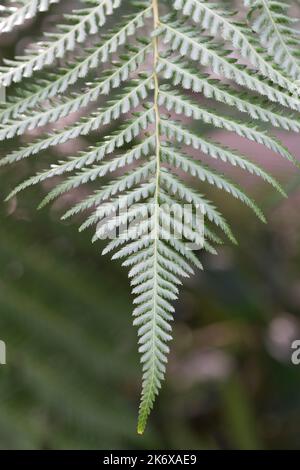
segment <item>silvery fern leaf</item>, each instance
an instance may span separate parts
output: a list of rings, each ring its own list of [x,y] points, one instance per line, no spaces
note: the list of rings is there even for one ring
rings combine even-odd
[[[109,239],[103,254],[113,253],[113,259],[120,260],[128,270],[134,301],[134,324],[137,328],[143,375],[138,430],[142,434],[165,375],[175,313],[174,306],[182,280],[202,268],[201,249],[216,255],[218,245],[223,243],[222,234],[234,244],[236,239],[220,208],[210,199],[215,188],[242,202],[264,223],[265,217],[255,201],[234,181],[214,168],[214,162],[220,161],[260,178],[284,195],[284,191],[278,182],[255,161],[201,131],[203,125],[237,135],[241,138],[267,148],[278,158],[284,158],[294,165],[298,163],[281,141],[272,132],[272,127],[300,133],[300,109],[297,50],[298,36],[283,2],[260,0],[245,0],[246,11],[241,15],[229,10],[227,2],[204,0],[82,0],[79,8],[65,14],[55,32],[44,32],[43,40],[13,60],[5,60],[0,70],[0,86],[7,89],[7,102],[0,105],[0,140],[7,143],[8,150],[0,161],[1,166],[34,157],[42,162],[44,153],[56,153],[57,146],[85,138],[91,140],[91,145],[63,159],[56,159],[18,185],[8,197],[13,197],[26,188],[50,180],[51,188],[40,205],[44,205],[78,188],[86,188],[62,217],[67,219],[75,215],[83,218],[80,230],[94,227],[93,240]],[[0,33],[6,32],[59,2],[30,0],[24,2],[14,2],[1,10]],[[26,144],[15,145],[18,138],[34,133],[38,138],[26,138]]]
[[[37,13],[46,11],[50,8],[51,4],[57,3],[61,0],[28,0],[19,8],[15,7],[7,8],[8,16],[0,19],[0,33],[4,33],[11,32],[15,26],[23,25],[27,19],[33,18]]]

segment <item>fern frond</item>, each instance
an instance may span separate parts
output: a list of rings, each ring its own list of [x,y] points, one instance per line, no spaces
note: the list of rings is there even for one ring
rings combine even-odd
[[[111,15],[115,9],[120,6],[121,0],[83,0],[86,4],[91,6],[74,11],[73,13],[65,16],[72,26],[66,25],[61,26],[62,33],[48,33],[47,36],[53,39],[52,41],[43,43],[40,50],[35,53],[32,51],[26,56],[13,61],[5,61],[9,67],[1,67],[0,86],[8,86],[14,82],[20,82],[24,77],[29,78],[37,71],[42,69],[46,66],[52,65],[55,59],[63,57],[66,51],[73,51],[76,45],[84,42],[88,34],[96,34],[101,26],[105,24],[107,15]]]
[[[293,93],[297,91],[297,86],[274,68],[257,47],[251,32],[247,30],[246,26],[235,22],[232,18],[233,15],[226,10],[218,8],[218,4],[212,4],[205,0],[176,0],[174,7],[177,10],[182,11],[183,14],[193,19],[195,23],[199,23],[202,27],[209,30],[210,34],[214,37],[218,34],[225,40],[230,42],[234,48],[238,50],[240,54],[252,64],[260,73],[273,82]],[[246,4],[249,1],[256,4],[256,0],[245,0]],[[269,0],[261,0],[262,3],[267,3]],[[278,5],[277,0],[274,4]]]
[[[283,191],[275,180],[257,165],[245,158],[231,151],[231,150],[204,139],[186,129],[174,122],[164,121],[163,128],[166,134],[169,138],[175,137],[178,143],[183,142],[187,145],[192,147],[197,150],[200,149],[203,153],[208,155],[213,158],[219,159],[225,162],[228,162],[234,166],[238,166],[242,169],[258,176],[269,183],[281,192]]]
[[[119,87],[122,82],[127,80],[132,72],[134,72],[145,60],[147,54],[150,50],[149,43],[139,49],[134,49],[127,55],[122,57],[123,61],[113,69],[104,74],[99,83],[94,84],[86,93],[75,95],[69,99],[64,99],[61,104],[55,105],[49,109],[33,113],[22,119],[18,118],[9,122],[10,123],[0,127],[0,141],[8,138],[12,138],[16,135],[22,135],[28,130],[37,128],[59,120],[72,113],[78,112],[81,108],[86,107],[91,103],[97,100],[101,94],[108,95],[111,89]]]
[[[106,188],[102,193],[99,203],[110,198],[112,196],[119,192],[129,189],[143,180],[147,179],[150,175],[154,173],[154,165],[153,161],[149,161],[144,166],[138,167],[135,171],[131,171],[128,175],[124,176]],[[39,207],[42,207],[60,195],[86,183],[89,181],[101,176],[101,167],[96,167],[91,170],[83,172],[71,178],[57,187],[48,194]]]
[[[214,126],[214,127],[221,128],[234,132],[240,136],[256,142],[263,145],[291,161],[296,161],[288,151],[281,143],[276,141],[275,138],[268,136],[265,132],[258,130],[252,125],[245,122],[240,122],[235,118],[231,118],[227,116],[223,116],[218,113],[205,108],[201,108],[198,104],[192,102],[184,97],[179,93],[175,91],[167,90],[162,89],[159,94],[159,104],[166,107],[168,111],[174,110],[177,114],[181,114]]]
[[[54,74],[44,76],[36,81],[33,86],[30,82],[25,90],[26,95],[24,98],[24,89],[16,90],[13,100],[9,105],[5,105],[0,113],[0,124],[6,124],[9,119],[14,118],[34,107],[45,100],[50,99],[65,92],[68,88],[79,80],[87,76],[90,70],[96,69],[101,63],[105,63],[112,54],[121,46],[126,43],[127,38],[133,35],[137,29],[141,28],[144,24],[145,19],[151,14],[151,8],[144,8],[136,15],[127,16],[121,26],[112,30],[104,35],[99,45],[86,50],[87,55],[82,58],[77,58],[67,69],[61,68]],[[108,89],[105,93],[109,93]]]
[[[253,29],[258,35],[262,44],[278,66],[289,76],[295,80],[300,80],[300,72],[299,39],[297,31],[293,28],[295,21],[288,14],[290,6],[288,2],[273,0],[244,0],[245,6],[250,8],[248,18]]]
[[[23,25],[27,19],[33,18],[37,13],[46,11],[50,8],[51,4],[57,3],[61,0],[29,0],[25,5],[19,8],[13,8],[11,14],[5,18],[0,19],[0,33],[7,33],[12,31],[15,26]]]
[[[193,203],[196,207],[200,207],[203,209],[203,213],[207,216],[209,220],[222,229],[229,239],[235,243],[236,241],[227,223],[221,215],[213,205],[200,194],[199,194],[187,187],[176,177],[164,171],[162,173],[161,181],[163,188],[166,188],[171,194],[180,196],[178,197],[188,203]]]
[[[176,168],[183,170],[186,173],[198,178],[201,181],[206,181],[210,184],[214,185],[220,189],[222,189],[231,194],[236,198],[240,200],[247,205],[264,221],[265,221],[264,217],[255,203],[237,186],[220,174],[214,171],[199,161],[196,162],[184,154],[180,154],[176,149],[168,147],[170,148],[163,148],[162,153],[162,159],[166,161]]]
[[[254,96],[249,97],[247,93],[236,91],[229,86],[215,79],[211,79],[208,75],[201,74],[189,65],[179,60],[169,60],[164,57],[160,57],[158,65],[158,70],[164,77],[171,80],[175,86],[181,84],[184,89],[191,90],[197,93],[202,93],[206,98],[210,98],[235,108],[239,111],[247,114],[253,119],[271,123],[275,127],[280,127],[286,130],[290,130],[296,132],[300,132],[300,122],[298,116],[294,118],[290,115],[286,116],[279,110],[274,109],[268,101],[263,101]]]
[[[99,110],[88,119],[82,119],[82,123],[73,126],[62,132],[58,132],[34,143],[24,147],[19,150],[8,155],[0,160],[0,166],[16,162],[22,159],[27,158],[49,148],[66,142],[71,139],[74,139],[82,135],[86,135],[93,130],[97,130],[100,125],[105,125],[109,123],[111,119],[118,119],[121,114],[125,114],[131,109],[136,107],[148,94],[148,88],[152,86],[152,78],[147,78],[133,83],[123,90],[122,97],[111,102],[109,102],[107,108]],[[121,133],[120,136],[116,135],[114,141],[116,146],[121,145],[126,141],[130,141],[135,135],[138,135],[140,128],[146,128],[147,120],[151,114],[151,109],[149,109],[143,114],[132,122],[131,126],[126,127]],[[110,146],[108,144],[105,148]]]
[[[272,102],[276,102],[282,105],[295,110],[300,111],[300,103],[299,99],[292,97],[286,93],[280,88],[270,85],[245,66],[237,63],[237,60],[228,58],[228,51],[224,50],[220,44],[217,44],[205,38],[200,39],[194,29],[178,21],[162,24],[161,29],[161,33],[163,37],[164,43],[169,45],[172,51],[178,51],[181,55],[199,63],[203,66],[207,66],[211,67],[213,73],[226,78],[235,82],[239,85],[266,96]],[[292,91],[295,92],[294,86]]]
[[[90,153],[85,153],[80,157],[67,160],[51,166],[53,167],[32,177],[22,183],[13,190],[8,197],[9,198],[13,197],[21,191],[33,185],[35,185],[53,177],[77,170],[83,167],[91,164],[98,160],[102,160],[103,154],[98,151],[93,151]],[[155,142],[154,136],[152,135],[145,139],[142,143],[138,144],[131,150],[125,154],[106,163],[101,166],[96,166],[95,169],[86,171],[99,171],[99,176],[104,176],[108,173],[115,171],[118,169],[130,164],[148,154],[151,147],[154,148]]]

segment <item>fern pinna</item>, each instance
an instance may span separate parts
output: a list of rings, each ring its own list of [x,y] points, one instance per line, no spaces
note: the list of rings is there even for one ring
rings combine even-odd
[[[174,311],[173,302],[177,297],[181,279],[192,274],[194,267],[201,268],[198,254],[190,249],[188,243],[201,243],[200,228],[187,221],[184,227],[184,237],[165,236],[166,208],[176,202],[177,209],[172,213],[171,224],[176,230],[180,225],[180,207],[187,203],[204,214],[204,249],[214,254],[221,239],[221,231],[235,244],[235,238],[228,224],[220,212],[202,191],[202,181],[208,183],[242,201],[264,222],[264,215],[253,200],[236,184],[212,168],[213,160],[221,160],[259,177],[284,194],[280,184],[256,163],[238,152],[219,143],[197,131],[200,122],[233,133],[264,146],[292,162],[296,163],[285,146],[268,131],[271,126],[299,133],[300,122],[297,114],[300,110],[299,89],[300,73],[297,32],[291,19],[287,2],[268,0],[245,0],[244,9],[237,14],[230,10],[228,2],[215,3],[208,0],[149,0],[139,1],[103,0],[82,0],[76,8],[67,12],[54,32],[44,32],[44,40],[34,45],[21,56],[5,61],[0,71],[0,86],[6,89],[7,99],[0,109],[0,138],[12,147],[0,161],[3,165],[48,152],[51,148],[82,136],[92,135],[98,138],[94,145],[62,161],[57,161],[20,184],[8,197],[15,196],[22,189],[55,177],[60,177],[43,201],[42,206],[71,190],[94,181],[98,188],[70,208],[63,219],[85,212],[86,218],[81,228],[99,226],[94,238],[103,237],[121,225],[142,216],[140,223],[134,225],[127,235],[110,240],[103,253],[114,252],[113,259],[124,259],[123,264],[128,267],[134,300],[134,324],[138,327],[139,343],[143,373],[142,393],[137,431],[142,434],[165,374]],[[44,11],[68,7],[68,3],[57,0],[23,0],[18,2],[7,2],[1,9],[0,34],[8,32]],[[39,138],[14,149],[16,137],[40,128]],[[72,125],[56,126],[57,121],[73,115]],[[229,111],[222,113],[214,110],[216,102],[225,105]],[[143,218],[150,206],[154,208],[150,217]],[[118,218],[115,211],[121,211],[126,206],[127,210]]]

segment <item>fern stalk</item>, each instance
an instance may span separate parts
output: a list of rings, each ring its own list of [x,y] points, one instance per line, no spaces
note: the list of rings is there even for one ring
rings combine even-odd
[[[160,113],[158,101],[159,97],[159,80],[157,72],[157,67],[159,59],[159,40],[157,34],[152,38],[153,52],[153,67],[154,89],[155,132],[155,136],[156,140],[155,145],[156,172],[155,181],[156,185],[154,199],[154,231],[153,235],[154,239],[154,250],[153,269],[154,273],[153,286],[153,310],[151,324],[152,334],[151,345],[150,370],[148,369],[144,375],[143,380],[142,395],[137,428],[138,434],[143,434],[146,426],[147,420],[154,403],[155,397],[157,393],[156,374],[156,356],[155,351],[157,347],[156,342],[157,316],[157,285],[158,281],[157,277],[158,265],[157,255],[158,251],[159,227],[159,210],[160,176],[161,160],[160,123]],[[158,0],[151,0],[153,13],[153,30],[156,31],[160,26]]]

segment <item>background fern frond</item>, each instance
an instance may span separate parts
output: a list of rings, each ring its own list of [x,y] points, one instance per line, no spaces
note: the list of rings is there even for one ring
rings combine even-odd
[[[6,18],[0,19],[0,33],[7,33],[13,30],[15,26],[19,26],[24,24],[26,20],[34,17],[37,13],[46,11],[50,8],[51,4],[59,3],[60,0],[28,0],[25,4],[18,8],[18,7],[11,8],[11,12]]]
[[[106,22],[106,16],[112,14],[113,10],[119,7],[121,0],[83,0],[88,6],[79,10],[75,10],[72,14],[66,15],[66,19],[69,19],[71,26],[63,25],[59,28],[63,31],[56,34],[47,35],[52,37],[52,41],[43,43],[41,50],[36,52],[30,50],[27,57],[21,57],[14,61],[6,61],[7,65],[11,65],[10,67],[2,68],[2,72],[0,76],[0,86],[8,86],[14,82],[20,82],[24,77],[28,78],[32,76],[34,72],[52,64],[56,58],[63,57],[66,51],[74,51],[76,44],[84,42],[88,34],[96,34],[101,26]]]
[[[249,20],[253,29],[258,35],[262,44],[266,49],[268,53],[274,60],[279,67],[289,76],[296,81],[300,78],[299,34],[294,28],[295,20],[288,15],[290,7],[289,2],[269,0],[244,0],[245,5],[249,8]]]

